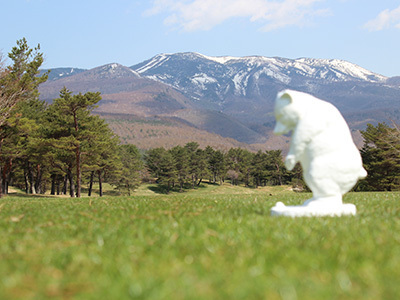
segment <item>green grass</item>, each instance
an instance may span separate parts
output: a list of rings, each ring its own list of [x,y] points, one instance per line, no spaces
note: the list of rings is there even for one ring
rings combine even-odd
[[[132,197],[102,197],[74,199],[65,198],[9,196],[0,200],[0,299],[285,299],[400,299],[400,193],[350,193],[344,201],[356,204],[358,212],[356,217],[326,218],[300,218],[270,217],[270,209],[278,200],[288,204],[299,204],[311,195],[293,193],[284,188],[247,189],[226,185],[222,187],[211,185],[192,191],[163,195],[145,185]]]

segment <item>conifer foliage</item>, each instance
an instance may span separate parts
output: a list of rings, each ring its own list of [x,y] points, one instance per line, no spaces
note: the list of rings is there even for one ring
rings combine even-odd
[[[184,188],[196,188],[205,180],[214,184],[221,184],[226,181],[230,182],[233,186],[241,184],[248,187],[254,187],[270,185],[278,185],[291,184],[294,178],[298,176],[298,171],[294,172],[288,172],[284,167],[281,150],[261,151],[254,153],[242,148],[231,148],[225,153],[207,146],[203,151],[195,141],[182,146],[176,146],[168,150],[162,147],[152,149],[147,152],[145,156],[146,165],[151,174],[154,176],[155,180],[167,193],[174,188],[178,191],[183,191]]]
[[[368,124],[366,130],[362,131],[361,132],[364,139],[364,145],[361,150],[364,166],[368,173],[368,176],[360,182],[358,189],[369,191],[391,191],[400,189],[400,129],[398,125],[393,122],[393,127],[391,127],[385,123],[379,123],[375,126],[371,124]]]

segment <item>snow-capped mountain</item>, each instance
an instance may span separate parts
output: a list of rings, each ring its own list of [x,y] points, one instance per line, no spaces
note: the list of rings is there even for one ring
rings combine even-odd
[[[131,68],[143,76],[157,80],[172,86],[196,98],[209,97],[212,89],[214,98],[223,101],[226,95],[248,96],[255,93],[260,95],[260,81],[269,80],[281,85],[295,87],[307,87],[319,83],[356,81],[361,82],[382,83],[386,81],[387,77],[374,73],[354,64],[342,60],[312,59],[308,58],[290,59],[275,57],[271,58],[259,56],[239,57],[211,57],[196,53],[180,53],[176,54],[161,54]]]
[[[199,106],[222,111],[241,120],[246,123],[265,121],[271,114],[273,102],[278,91],[287,88],[308,92],[332,102],[345,112],[349,108],[367,109],[371,99],[382,103],[391,100],[386,98],[385,83],[388,78],[346,61],[334,59],[317,59],[307,58],[291,59],[276,57],[251,56],[247,57],[211,57],[196,53],[177,53],[175,54],[160,54],[131,68],[144,77],[153,79],[173,87],[192,99]],[[383,95],[380,99],[370,98],[377,94]]]

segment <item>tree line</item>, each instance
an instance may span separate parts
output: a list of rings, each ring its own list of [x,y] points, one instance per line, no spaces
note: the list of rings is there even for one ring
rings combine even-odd
[[[303,180],[301,165],[297,164],[294,170],[290,172],[285,169],[281,150],[261,151],[254,153],[242,148],[232,148],[225,153],[208,146],[204,150],[199,148],[197,143],[193,142],[183,146],[177,146],[169,150],[162,148],[150,149],[145,156],[146,166],[158,183],[168,191],[173,188],[181,190],[185,187],[188,188],[197,186],[205,179],[213,183],[221,183],[227,180],[234,185],[242,184],[248,187],[255,187],[269,185],[291,185],[295,190],[304,191],[309,191]],[[364,166],[369,175],[354,187],[353,191],[400,191],[400,126],[392,121],[392,127],[385,123],[368,124],[366,129],[361,131],[364,143],[360,151]]]
[[[146,165],[151,174],[156,180],[157,183],[164,187],[167,192],[174,188],[181,191],[185,188],[194,188],[199,185],[205,180],[212,183],[221,183],[227,180],[233,185],[237,185],[242,184],[248,187],[254,187],[270,185],[281,185],[293,183],[302,184],[301,174],[301,170],[299,166],[292,172],[287,171],[283,163],[281,150],[261,151],[254,153],[242,148],[231,148],[225,153],[208,146],[204,149],[199,148],[198,143],[192,142],[182,146],[176,146],[168,150],[162,147],[152,149],[148,150],[145,156]]]

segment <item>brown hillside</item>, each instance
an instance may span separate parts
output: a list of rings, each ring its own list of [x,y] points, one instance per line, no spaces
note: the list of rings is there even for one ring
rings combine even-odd
[[[254,131],[237,120],[227,115],[217,111],[197,109],[181,109],[183,110],[178,110],[169,115],[191,124],[197,128],[226,137],[233,137],[242,142],[250,144],[257,143],[262,143],[266,141],[266,137]]]
[[[123,143],[136,145],[140,149],[149,149],[159,147],[171,148],[177,145],[184,145],[189,142],[197,142],[202,149],[209,145],[216,149],[223,150],[227,150],[231,148],[239,147],[248,149],[251,151],[264,150],[268,149],[266,145],[251,145],[239,142],[230,138],[225,138],[219,135],[208,132],[183,123],[182,121],[167,118],[157,117],[146,118],[139,116],[116,114],[109,114],[97,113],[108,122],[110,127],[120,138]]]
[[[74,93],[99,92],[102,94],[102,99],[99,103],[98,111],[101,112],[143,115],[145,116],[163,113],[170,113],[176,110],[193,107],[191,102],[178,91],[166,85],[156,81],[138,76],[135,72],[128,68],[117,64],[110,64],[96,68],[71,76],[54,81],[49,81],[40,85],[39,90],[41,99],[49,101],[59,97],[60,90],[65,87]]]

